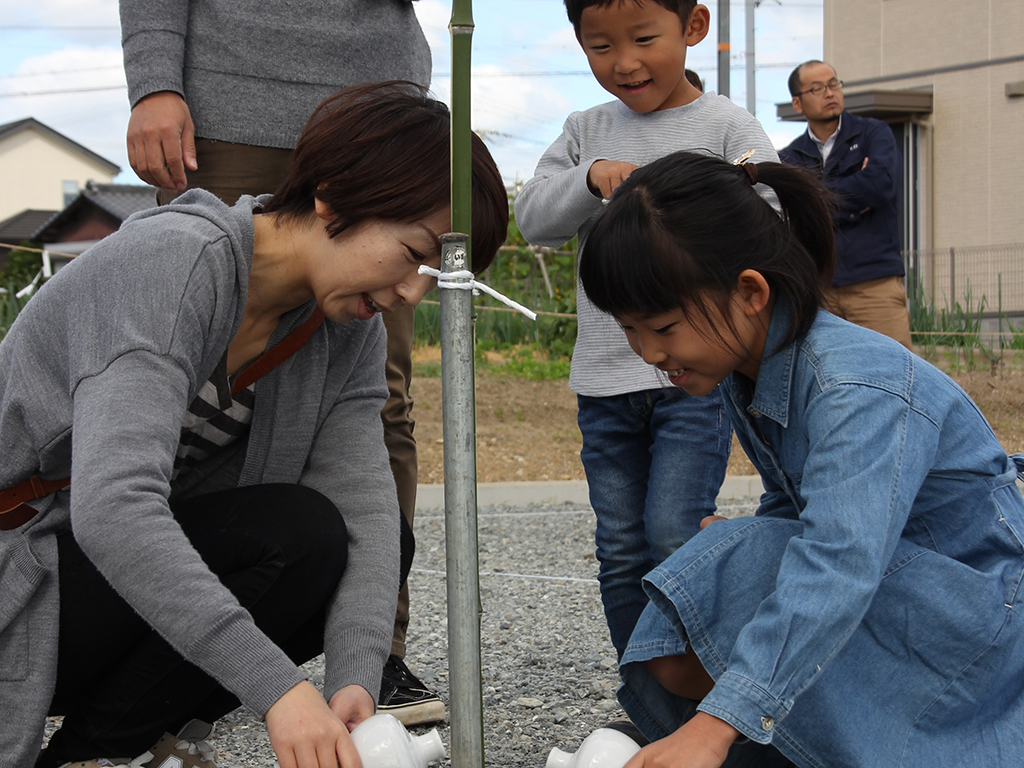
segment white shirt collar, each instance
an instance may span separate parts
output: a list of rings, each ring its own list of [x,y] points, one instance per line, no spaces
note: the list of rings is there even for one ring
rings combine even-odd
[[[814,133],[808,124],[807,131],[808,135],[818,148],[821,155],[823,164],[826,162],[833,148],[841,127],[842,116],[841,114],[837,124],[836,129],[826,140],[820,140]]]

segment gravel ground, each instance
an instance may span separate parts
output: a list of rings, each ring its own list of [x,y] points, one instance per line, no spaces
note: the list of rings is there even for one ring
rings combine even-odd
[[[618,680],[615,653],[607,634],[596,580],[597,564],[594,555],[592,510],[583,505],[548,505],[481,507],[478,513],[480,576],[485,765],[497,768],[542,768],[553,745],[572,752],[589,733],[611,720],[625,717],[614,695]],[[427,510],[416,513],[417,554],[410,580],[412,621],[409,633],[407,664],[448,703],[448,683],[444,524],[443,510]],[[275,761],[262,723],[242,709],[219,721],[213,742],[220,751],[222,768],[271,768]],[[727,516],[753,513],[752,502],[720,510]],[[312,680],[319,684],[323,675],[321,659],[307,665]],[[446,748],[450,746],[448,722],[437,726]],[[413,728],[418,734],[430,728]]]

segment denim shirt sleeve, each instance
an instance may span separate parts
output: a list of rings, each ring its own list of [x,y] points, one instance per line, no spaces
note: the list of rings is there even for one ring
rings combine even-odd
[[[806,454],[803,466],[790,467],[801,479],[799,492],[805,505],[799,516],[804,533],[790,540],[783,555],[774,593],[765,600],[737,638],[725,671],[698,708],[730,723],[751,740],[769,743],[774,722],[784,718],[800,695],[846,642],[866,612],[904,528],[912,502],[931,465],[937,445],[937,426],[911,407],[910,395],[870,383],[848,381],[820,386],[817,381],[792,398],[791,421],[768,438],[783,461]]]

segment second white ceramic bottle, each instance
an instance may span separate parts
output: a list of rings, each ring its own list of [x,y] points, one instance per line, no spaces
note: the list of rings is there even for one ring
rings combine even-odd
[[[415,736],[409,733],[400,721],[388,714],[377,714],[366,719],[351,732],[351,736],[364,768],[425,768],[429,763],[443,760],[446,754],[437,730],[433,729],[425,735]]]
[[[600,728],[589,735],[582,743],[575,753],[568,753],[556,748],[552,749],[547,759],[546,768],[622,768],[629,759],[640,750],[640,746],[628,736],[620,731],[609,728]]]

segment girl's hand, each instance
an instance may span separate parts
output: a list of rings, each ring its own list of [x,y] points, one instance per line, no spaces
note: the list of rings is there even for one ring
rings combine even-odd
[[[717,515],[710,515],[702,519],[699,524],[701,530],[702,530],[714,522],[727,519],[726,517]]]
[[[271,743],[281,768],[362,768],[362,764],[349,735],[349,731],[342,719],[331,709],[318,690],[307,681],[302,681],[286,692],[267,712],[265,720]]]
[[[719,768],[725,760],[730,746],[739,735],[738,731],[727,723],[704,712],[698,712],[694,717],[670,735],[643,748],[627,762],[624,768]]]
[[[360,723],[375,713],[375,703],[371,695],[360,685],[349,685],[338,690],[332,697],[330,701],[330,709],[345,725],[350,732]]]

